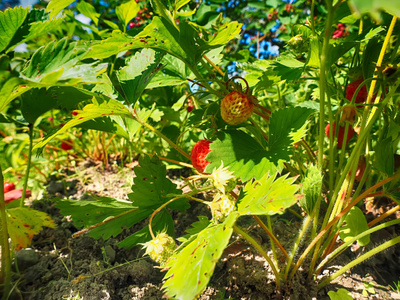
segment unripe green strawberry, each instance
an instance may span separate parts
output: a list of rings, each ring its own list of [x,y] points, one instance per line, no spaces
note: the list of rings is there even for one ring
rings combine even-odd
[[[295,52],[300,54],[301,53],[308,51],[309,45],[308,41],[303,38],[302,35],[296,35],[289,40],[287,44],[289,48]]]
[[[150,241],[145,243],[143,248],[146,249],[145,255],[149,255],[153,260],[161,265],[161,266],[165,264],[171,256],[177,247],[177,246],[173,238],[166,233],[162,232],[157,235],[154,239]]]
[[[221,117],[227,124],[232,125],[236,125],[244,122],[248,120],[252,114],[254,109],[254,105],[251,98],[253,96],[236,91],[233,91],[224,97],[221,103]]]
[[[210,206],[214,222],[223,222],[228,215],[235,210],[235,203],[231,197],[230,195],[221,194],[217,193],[219,194],[216,194]]]
[[[191,153],[191,159],[193,167],[198,171],[198,172],[203,173],[206,167],[210,162],[206,160],[205,159],[205,158],[210,151],[209,146],[211,142],[206,140],[199,140],[193,147]]]
[[[341,148],[343,147],[343,142],[345,131],[345,126],[339,126],[337,141],[337,148]],[[349,140],[354,136],[355,132],[354,127],[353,129],[352,125],[349,125],[347,137],[346,142],[344,145],[345,146],[346,146]],[[328,137],[331,138],[330,133],[330,124],[328,124],[325,129],[325,132]],[[336,122],[333,123],[333,127],[332,129],[334,135],[336,131]]]

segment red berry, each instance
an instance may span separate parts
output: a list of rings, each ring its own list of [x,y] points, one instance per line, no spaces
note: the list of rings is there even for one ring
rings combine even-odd
[[[198,172],[203,173],[206,167],[210,162],[206,160],[205,159],[205,158],[210,151],[209,146],[211,142],[206,140],[199,140],[193,147],[191,153],[191,159],[193,167],[198,171]]]
[[[346,99],[350,101],[351,101],[355,92],[359,86],[364,80],[365,79],[361,78],[357,80],[352,82],[347,86],[346,91]],[[359,91],[355,99],[355,103],[362,103],[366,101],[368,94],[368,92],[366,86],[367,85],[363,85],[361,89]]]
[[[194,107],[194,105],[192,104],[188,104],[186,108],[187,112],[189,113],[193,111]]]
[[[128,24],[129,28],[131,28],[135,27],[135,22],[131,22]]]
[[[15,189],[15,185],[16,184],[12,183],[5,182],[4,185],[4,193],[6,193]]]
[[[72,143],[72,141],[70,140],[65,140],[67,141],[63,141],[61,144],[61,148],[66,151],[71,150],[73,148]]]
[[[339,126],[339,128],[337,140],[337,148],[342,148],[343,144],[343,140],[345,132],[345,126]],[[352,126],[350,125],[349,125],[347,137],[345,145],[347,145],[347,142],[353,137],[355,132]],[[330,138],[331,138],[330,133],[330,124],[328,124],[325,129],[325,134]],[[333,127],[332,129],[334,135],[336,131],[336,122],[333,123]]]
[[[248,95],[241,93],[237,91],[233,91],[224,97],[221,103],[221,116],[224,121],[230,125],[236,125],[244,122],[248,120],[252,114],[254,109],[254,106]]]

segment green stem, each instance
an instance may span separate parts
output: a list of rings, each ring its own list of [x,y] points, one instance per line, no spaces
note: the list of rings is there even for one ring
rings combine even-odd
[[[270,265],[271,268],[275,276],[276,282],[276,289],[279,290],[280,288],[280,279],[279,272],[271,259],[258,242],[249,235],[246,232],[236,225],[233,225],[233,230],[238,234],[242,236],[263,256]]]
[[[400,223],[400,219],[396,219],[396,220],[389,221],[387,222],[367,230],[350,239],[337,248],[335,250],[325,257],[323,261],[317,266],[317,270],[321,269],[328,261],[332,260],[339,254],[344,250],[346,249],[356,241],[364,237],[365,236],[382,229]]]
[[[4,179],[1,166],[0,164],[0,217],[1,215],[0,222],[0,237],[1,259],[0,280],[0,284],[3,284],[3,293],[2,300],[7,300],[10,292],[11,282],[11,260],[9,244],[8,240],[9,236],[8,233],[7,218],[5,208],[4,183]]]
[[[333,220],[326,225],[312,241],[309,245],[304,251],[298,260],[289,277],[290,280],[294,275],[302,263],[305,258],[311,250],[316,244],[316,243],[321,241],[321,239],[330,228],[337,223],[337,221],[341,218],[354,206],[360,201],[366,197],[372,192],[382,186],[396,179],[400,178],[400,173],[398,173],[381,181],[368,189],[354,200],[350,204],[344,208],[342,212],[337,215]]]
[[[32,156],[33,142],[33,134],[34,130],[33,129],[34,125],[33,124],[29,124],[28,129],[29,127],[29,145],[27,167],[25,173],[24,183],[23,188],[21,200],[20,204],[21,208],[24,204],[25,197],[28,184],[29,176],[31,165]]]
[[[302,239],[308,228],[312,219],[314,219],[310,216],[307,216],[304,221],[303,224],[302,228],[293,246],[292,251],[290,254],[285,271],[285,273],[284,277],[287,278],[289,271],[293,261],[295,254],[296,256],[297,251]]]
[[[276,244],[281,251],[283,255],[287,258],[289,258],[289,256],[287,252],[282,245],[272,233],[269,228],[265,225],[259,217],[255,215],[253,215],[253,217],[263,230],[267,233],[271,240],[271,246],[273,243]],[[270,225],[269,223],[269,227],[271,227]]]
[[[343,267],[339,270],[327,278],[318,285],[317,288],[320,289],[322,288],[354,266],[362,262],[372,256],[390,247],[395,245],[400,242],[400,236],[386,242],[375,248],[362,255]]]
[[[170,146],[181,154],[186,158],[191,161],[191,157],[182,149],[176,144],[173,142],[158,130],[152,126],[141,119],[139,117],[137,113],[135,111],[133,115],[136,120],[141,124],[152,131],[161,138],[167,142]]]
[[[332,24],[333,20],[333,15],[332,2],[328,0],[327,3],[327,7],[328,13],[326,21],[325,33],[323,42],[322,51],[320,59],[320,79],[319,83],[320,95],[320,116],[319,129],[318,152],[318,166],[322,171],[323,164],[324,142],[325,113],[325,102],[327,79],[327,74],[329,50],[329,45],[331,29]]]

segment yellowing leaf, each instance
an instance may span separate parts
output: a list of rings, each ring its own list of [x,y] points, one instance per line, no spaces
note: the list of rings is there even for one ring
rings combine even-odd
[[[17,250],[24,248],[30,245],[33,236],[37,234],[41,231],[43,227],[55,228],[55,224],[51,219],[46,213],[34,210],[29,208],[23,207],[17,207],[17,208],[6,209],[7,220],[7,224],[10,238],[11,238],[13,247]]]

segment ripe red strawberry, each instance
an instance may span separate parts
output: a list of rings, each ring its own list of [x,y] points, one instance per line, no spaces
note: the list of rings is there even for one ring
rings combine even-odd
[[[345,126],[340,126],[338,131],[337,144],[337,148],[342,148],[345,131]],[[349,140],[353,137],[355,132],[352,126],[350,125],[349,125],[347,137],[346,142],[344,146],[346,146]],[[328,124],[325,129],[325,132],[328,137],[331,138],[330,133],[330,124]],[[334,135],[336,131],[336,122],[333,123],[333,127],[332,129]]]
[[[359,86],[364,80],[362,77],[357,80],[352,82],[349,84],[348,85],[346,89],[346,99],[350,101],[351,101],[353,96],[355,92]],[[361,89],[359,91],[355,99],[355,103],[362,103],[366,101],[368,94],[368,92],[366,86],[367,85],[363,85]]]
[[[237,91],[233,91],[224,97],[221,103],[221,116],[224,121],[230,125],[236,125],[245,122],[253,114],[254,106],[248,94],[241,93]]]
[[[65,140],[67,141],[63,141],[61,144],[61,148],[66,151],[71,150],[73,148],[72,143],[72,141],[70,140]]]
[[[6,193],[15,189],[15,185],[16,184],[12,183],[5,182],[4,185],[4,193]]]
[[[198,172],[203,173],[206,167],[210,162],[206,160],[205,159],[205,158],[209,152],[211,152],[210,148],[209,150],[210,141],[203,140],[199,140],[193,147],[191,153],[191,159],[193,167],[198,171]]]

